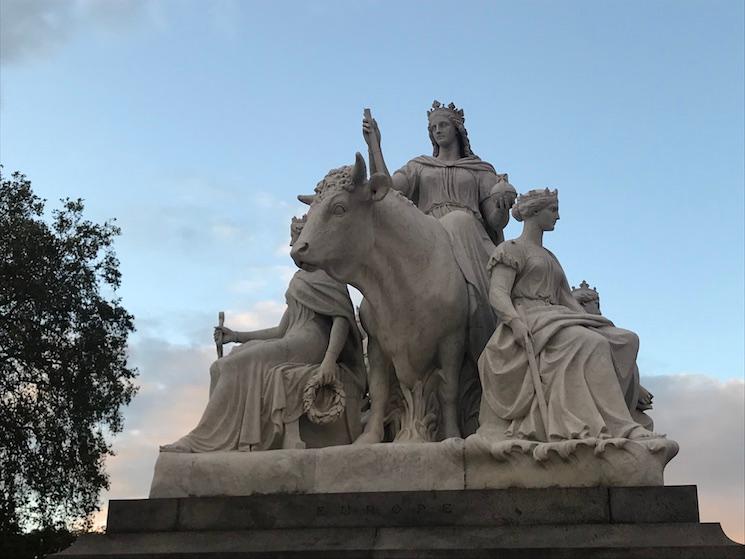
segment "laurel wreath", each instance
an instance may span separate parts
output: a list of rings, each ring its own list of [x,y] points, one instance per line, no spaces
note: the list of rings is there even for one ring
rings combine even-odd
[[[305,387],[303,394],[303,409],[309,420],[314,423],[321,425],[330,423],[336,421],[344,411],[345,407],[345,393],[342,384],[338,379],[334,379],[331,384],[322,384],[320,375],[315,375],[310,378]],[[326,388],[332,392],[332,399],[328,409],[322,410],[318,409],[315,403],[319,392],[322,388]]]

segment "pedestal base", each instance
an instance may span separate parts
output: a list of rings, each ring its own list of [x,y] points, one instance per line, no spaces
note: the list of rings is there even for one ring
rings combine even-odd
[[[572,441],[561,443],[494,443],[477,435],[465,439],[450,439],[437,443],[350,445],[304,450],[275,450],[263,452],[219,452],[196,454],[161,452],[156,463],[150,497],[166,497],[243,496],[258,493],[264,494],[450,490],[461,489],[498,489],[514,487],[536,488],[545,487],[642,486],[664,485],[663,469],[678,450],[677,442],[665,439],[637,442],[623,439]]]
[[[110,502],[107,534],[82,536],[71,548],[57,555],[61,559],[123,558],[246,558],[361,559],[448,558],[452,559],[511,558],[697,558],[742,558],[744,548],[727,539],[718,524],[699,524],[696,487],[572,488],[316,494],[312,495],[256,495],[248,497],[176,498]]]

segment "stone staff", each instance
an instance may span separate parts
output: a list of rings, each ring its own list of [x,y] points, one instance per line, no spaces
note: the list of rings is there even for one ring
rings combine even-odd
[[[215,341],[216,345],[216,349],[218,358],[223,358],[223,334],[221,330],[219,335]],[[221,328],[224,324],[224,320],[225,314],[222,310],[218,314],[218,324]]]
[[[541,383],[540,374],[530,333],[526,332],[523,339],[524,346],[527,354],[530,372],[538,402],[539,409],[547,443],[549,440],[548,413],[547,408],[547,404]],[[522,309],[518,308],[517,309],[523,323],[527,325]]]

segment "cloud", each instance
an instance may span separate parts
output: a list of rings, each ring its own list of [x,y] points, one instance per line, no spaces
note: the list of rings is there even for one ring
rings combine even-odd
[[[282,285],[287,285],[298,270],[296,266],[280,265],[274,265],[272,266],[256,266],[248,267],[240,279],[235,280],[228,285],[228,289],[232,292],[237,293],[251,293],[268,285],[277,282]]]
[[[50,55],[66,43],[83,28],[88,27],[111,31],[117,31],[128,27],[138,20],[146,5],[145,0],[77,0],[66,2],[55,0],[3,0],[0,4],[0,61],[4,63],[14,63]]]
[[[679,374],[681,375],[647,376],[642,379],[643,384],[655,395],[653,416],[656,430],[664,433],[681,444],[680,454],[666,467],[665,482],[670,485],[698,484],[701,520],[705,522],[721,522],[728,536],[740,542],[745,541],[745,413],[745,383],[741,380],[720,381],[704,375]]]

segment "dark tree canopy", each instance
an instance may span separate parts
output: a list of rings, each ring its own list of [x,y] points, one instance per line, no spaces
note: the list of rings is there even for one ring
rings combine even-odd
[[[50,220],[44,220],[44,201],[33,194],[30,182],[19,172],[9,178],[0,172],[0,494],[0,535],[20,532],[32,527],[53,528],[88,527],[101,490],[109,487],[104,465],[105,457],[112,453],[110,437],[122,429],[121,409],[134,396],[136,371],[127,365],[126,350],[127,337],[133,330],[133,318],[113,295],[120,282],[119,264],[111,245],[120,230],[110,222],[96,224],[84,219],[82,200],[62,200],[62,208],[53,212]]]

